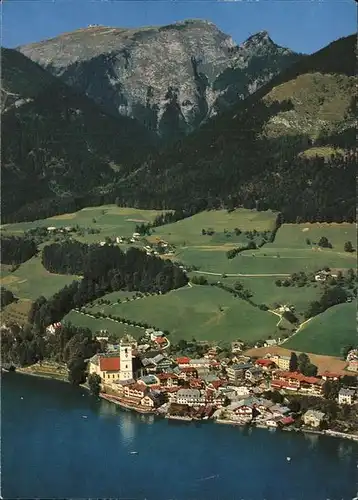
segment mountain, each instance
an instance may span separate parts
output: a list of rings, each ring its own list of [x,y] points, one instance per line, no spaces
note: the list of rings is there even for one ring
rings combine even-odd
[[[231,38],[210,22],[201,20],[188,20],[166,26],[129,29],[94,26],[63,34],[52,39],[20,47],[18,50],[53,74],[90,97],[107,113],[135,118],[150,130],[155,132],[165,139],[178,138],[194,130],[210,117],[249,95],[285,68],[303,57],[275,44],[265,32],[258,33],[238,47]]]
[[[286,220],[293,222],[297,220],[355,220],[355,179],[356,159],[354,154],[356,117],[355,110],[355,51],[356,37],[352,36],[338,40],[314,54],[301,60],[277,76],[249,97],[218,116],[212,118],[198,130],[185,138],[149,157],[130,179],[118,184],[117,195],[123,203],[154,208],[198,209],[241,206],[262,209],[271,208],[282,212]]]
[[[1,77],[2,111],[1,149],[2,159],[2,217],[4,221],[11,214],[15,217],[36,218],[38,207],[46,204],[58,213],[56,207],[59,201],[66,210],[75,196],[84,196],[88,193],[100,192],[106,185],[111,183],[116,175],[124,175],[135,160],[140,158],[152,150],[157,139],[135,120],[125,117],[114,118],[101,111],[93,101],[76,90],[72,89],[17,51],[9,49],[2,49],[2,70]]]

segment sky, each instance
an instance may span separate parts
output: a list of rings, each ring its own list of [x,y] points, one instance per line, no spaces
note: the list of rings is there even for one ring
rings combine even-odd
[[[262,30],[267,30],[274,42],[298,52],[313,53],[336,39],[356,32],[357,14],[355,0],[185,0],[141,0],[119,1],[97,0],[4,0],[2,4],[1,46],[12,47],[39,41],[94,24],[100,24],[113,27],[136,27],[152,25],[163,25],[186,19],[201,18],[213,22],[224,32],[232,36],[236,43],[241,43],[251,35]]]

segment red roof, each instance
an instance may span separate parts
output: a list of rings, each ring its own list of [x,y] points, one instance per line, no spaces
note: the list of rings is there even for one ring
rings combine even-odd
[[[189,364],[190,360],[190,358],[186,357],[180,357],[176,359],[177,364]]]
[[[161,344],[166,343],[166,339],[163,337],[157,337],[155,340],[156,343]]]
[[[159,380],[176,379],[178,378],[176,374],[172,373],[160,373],[156,375]]]
[[[293,372],[281,371],[280,372],[276,372],[276,375],[286,378],[289,378],[303,382],[311,384],[321,384],[322,380],[318,378],[314,377],[309,377],[297,372]]]
[[[184,373],[191,373],[195,372],[195,373],[197,372],[196,368],[195,368],[188,366],[189,367],[184,367],[180,368],[180,371]]]
[[[263,366],[269,366],[274,364],[274,362],[269,359],[258,359],[256,362],[256,364]]]
[[[295,420],[290,416],[286,417],[285,417],[280,420],[281,423],[285,425],[291,424],[294,423]]]
[[[340,374],[327,371],[323,372],[325,373],[322,373],[322,377],[325,376],[323,377],[332,378],[341,378],[342,375]]]
[[[103,371],[120,371],[120,357],[100,357],[100,370]]]

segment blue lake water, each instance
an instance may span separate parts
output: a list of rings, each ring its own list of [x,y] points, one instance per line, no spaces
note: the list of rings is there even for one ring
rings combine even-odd
[[[211,423],[173,423],[166,420],[124,412],[109,403],[92,397],[84,390],[64,383],[16,374],[4,374],[2,378],[1,433],[1,471],[2,497],[7,499],[20,498],[104,498],[136,500],[351,500],[357,493],[357,474],[358,444],[349,441],[313,435],[300,435],[284,432],[271,433],[260,429],[246,429]],[[138,451],[138,455],[131,455],[130,451]]]

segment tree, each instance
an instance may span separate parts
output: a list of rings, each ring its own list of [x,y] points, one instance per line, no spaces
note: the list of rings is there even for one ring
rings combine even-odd
[[[346,252],[350,252],[348,253],[354,252],[354,249],[351,241],[347,241],[346,243],[345,241],[344,247],[344,251]]]
[[[100,387],[101,382],[101,378],[98,374],[92,373],[94,374],[90,374],[88,378],[88,384],[90,388],[91,393],[96,396],[98,396],[100,392],[101,386]]]
[[[353,346],[351,345],[347,345],[345,346],[341,349],[341,353],[343,358],[346,359],[348,354],[353,348]]]
[[[319,247],[326,248],[332,248],[332,246],[327,238],[328,237],[322,236],[319,241],[318,244]]]
[[[283,403],[284,399],[283,395],[279,392],[277,391],[273,391],[271,395],[271,399],[275,404],[279,404]]]
[[[307,354],[303,353],[300,353],[298,357],[298,367],[300,372],[303,373],[303,372],[306,367],[310,362],[310,360]]]
[[[303,366],[301,372],[303,375],[311,377],[315,377],[317,374],[318,370],[317,366],[309,362],[308,364]]]
[[[298,369],[298,358],[296,353],[295,352],[291,352],[289,367],[289,371],[292,372],[296,372]]]
[[[280,281],[279,279],[275,281],[275,285],[279,287],[281,287],[282,284],[281,279]]]

